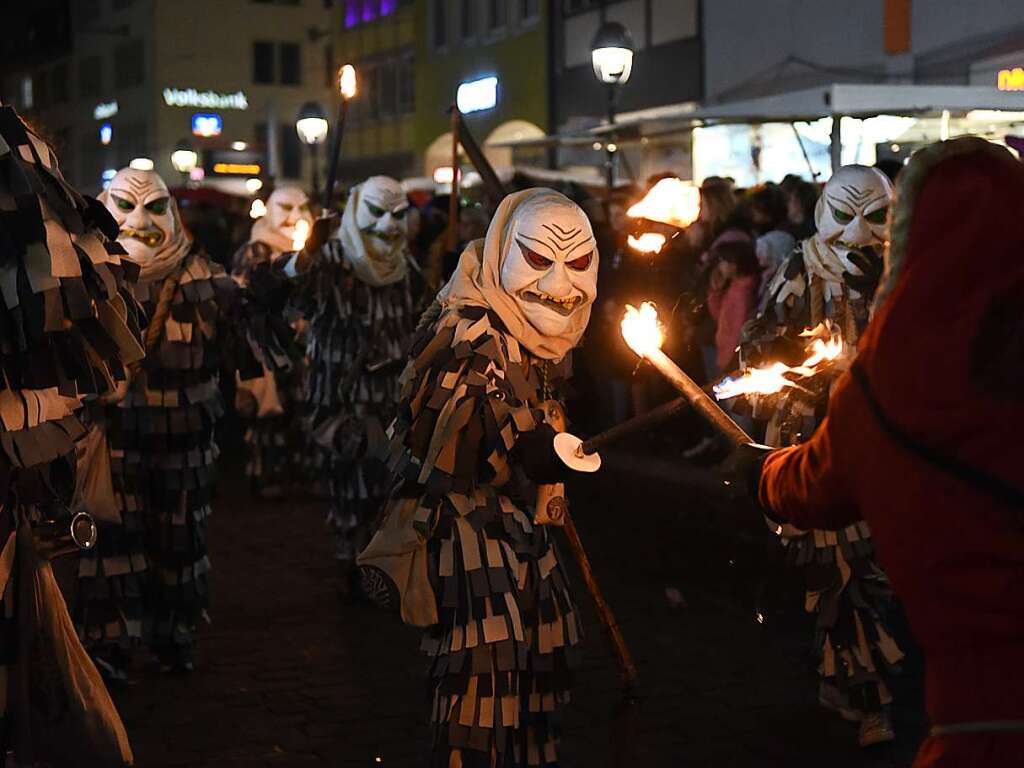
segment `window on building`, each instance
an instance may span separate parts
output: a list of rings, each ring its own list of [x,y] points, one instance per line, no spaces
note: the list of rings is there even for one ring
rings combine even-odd
[[[145,63],[144,46],[142,40],[131,40],[120,44],[115,47],[112,61],[114,62],[114,83],[116,89],[125,88],[140,85],[145,81]]]
[[[460,26],[461,38],[464,40],[472,39],[475,35],[476,31],[476,18],[475,7],[477,0],[461,0],[460,6]]]
[[[73,7],[76,23],[80,24],[90,22],[96,19],[100,14],[100,7],[99,0],[78,0]]]
[[[488,0],[488,30],[492,31],[503,28],[507,22],[507,8],[505,0]]]
[[[398,109],[400,114],[410,114],[415,112],[415,71],[413,54],[404,55],[399,61],[398,78]]]
[[[283,177],[294,179],[302,178],[302,145],[295,128],[294,124],[283,123],[280,128],[280,147],[281,173]]]
[[[448,0],[433,0],[433,42],[434,48],[440,49],[446,47],[448,43]]]
[[[84,99],[100,98],[103,92],[103,59],[99,56],[90,56],[80,59],[78,67],[78,85],[80,97]]]
[[[54,104],[63,104],[69,101],[69,70],[67,62],[62,62],[55,67],[51,72],[51,96]]]
[[[366,97],[366,116],[372,120],[376,120],[380,118],[379,97],[379,71],[376,66],[368,67],[364,77]]]
[[[520,18],[524,21],[531,20],[539,16],[539,0],[520,0]]]
[[[300,85],[302,80],[301,73],[301,49],[299,44],[293,43],[281,43],[279,52],[280,58],[280,83],[286,85]]]
[[[257,41],[253,43],[253,82],[259,84],[269,84],[274,82],[274,44],[269,42]]]
[[[332,89],[337,88],[337,67],[335,63],[333,44],[326,44],[323,49],[324,65],[325,86]]]
[[[393,117],[397,112],[397,63],[389,60],[378,67],[379,111],[381,118]]]
[[[112,10],[121,10],[126,8],[133,4],[134,0],[112,0]]]
[[[24,76],[21,81],[20,96],[20,102],[23,109],[32,109],[35,105],[33,77],[29,76]]]

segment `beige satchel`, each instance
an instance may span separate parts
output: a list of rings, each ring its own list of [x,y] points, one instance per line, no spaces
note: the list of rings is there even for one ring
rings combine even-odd
[[[428,563],[427,540],[414,526],[419,499],[414,498],[389,499],[383,521],[356,561],[361,572],[363,591],[382,607],[398,608],[402,621],[410,626],[429,627],[439,622],[435,595],[428,576]]]

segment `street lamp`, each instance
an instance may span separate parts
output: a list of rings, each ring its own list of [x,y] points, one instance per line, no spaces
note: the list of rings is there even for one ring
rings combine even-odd
[[[296,118],[296,130],[301,141],[310,147],[312,167],[312,188],[314,200],[319,193],[319,177],[317,151],[317,146],[325,141],[328,131],[328,123],[324,107],[317,102],[310,101],[303,104]]]
[[[338,78],[338,84],[340,99],[329,161],[328,179],[323,198],[323,210],[327,212],[331,207],[332,197],[337,176],[341,145],[348,108],[350,100],[357,94],[357,82],[355,68],[350,64],[346,64],[339,69]]]
[[[183,140],[178,142],[175,149],[171,154],[170,158],[172,166],[183,176],[183,183],[187,182],[189,176],[192,170],[196,169],[198,162],[198,154],[187,140]]]
[[[618,87],[626,83],[631,73],[634,51],[634,45],[629,31],[620,23],[613,21],[605,21],[598,30],[592,42],[592,61],[595,77],[606,86],[608,96],[607,103],[609,127],[615,125],[615,103]],[[617,146],[614,141],[614,134],[610,134],[606,147],[606,178],[609,189],[614,185],[616,152]]]

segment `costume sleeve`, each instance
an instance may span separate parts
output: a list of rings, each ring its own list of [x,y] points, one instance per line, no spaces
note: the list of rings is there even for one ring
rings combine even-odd
[[[445,313],[434,327],[421,335],[412,349],[412,358],[403,374],[403,397],[392,440],[390,464],[394,473],[418,487],[426,487],[428,494],[445,495],[454,502],[494,491],[512,479],[513,451],[521,434],[535,429],[543,422],[540,413],[526,405],[531,389],[523,369],[523,354],[513,339],[495,329],[491,316],[482,310]]]
[[[758,491],[759,501],[773,519],[790,523],[801,529],[840,529],[860,519],[851,477],[851,461],[857,459],[850,443],[857,431],[852,398],[856,397],[847,374],[836,385],[827,415],[811,439],[802,445],[781,449],[768,455],[763,466]]]

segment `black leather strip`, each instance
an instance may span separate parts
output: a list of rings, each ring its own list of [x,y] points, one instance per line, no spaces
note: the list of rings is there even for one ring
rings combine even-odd
[[[855,361],[851,368],[851,375],[859,386],[876,420],[889,437],[899,445],[945,474],[956,477],[981,492],[1009,506],[1024,509],[1024,492],[1000,478],[933,447],[906,432],[885,413],[870,387],[868,378],[859,361]]]

